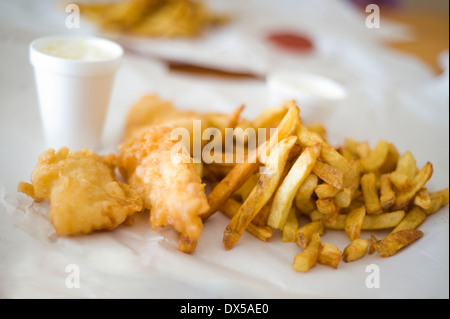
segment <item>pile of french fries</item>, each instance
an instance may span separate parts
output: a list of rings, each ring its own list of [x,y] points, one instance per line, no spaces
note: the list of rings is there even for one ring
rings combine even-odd
[[[225,24],[229,21],[229,17],[224,15],[214,13],[206,7],[203,1],[181,0],[125,0],[121,1],[95,1],[92,3],[78,2],[82,16],[85,17],[99,25],[105,31],[152,37],[165,37],[169,38],[190,37],[195,37],[200,35],[205,30],[212,27]]]
[[[282,105],[267,109],[253,121],[241,120],[237,127],[277,128],[278,134],[273,134],[254,151],[248,153],[248,159],[255,157],[256,151],[263,151],[267,155],[264,160],[248,161],[231,164],[215,163],[205,165],[204,170],[214,185],[208,196],[210,210],[202,216],[204,221],[218,210],[230,218],[223,235],[224,248],[230,249],[236,244],[245,230],[262,241],[269,241],[275,228],[281,230],[283,242],[296,242],[300,251],[294,256],[293,269],[300,272],[307,272],[318,263],[337,269],[341,259],[347,262],[358,260],[367,254],[376,252],[382,257],[391,256],[421,237],[424,233],[416,228],[427,218],[449,202],[449,188],[430,193],[425,186],[433,172],[433,165],[428,162],[421,169],[417,168],[416,160],[410,152],[399,154],[395,146],[381,139],[372,149],[368,142],[358,142],[352,139],[346,139],[343,145],[335,148],[328,144],[325,137],[326,131],[322,125],[305,125],[301,123],[300,112],[294,101],[288,101]],[[321,236],[329,229],[344,230],[350,242],[342,251],[336,245],[322,241]],[[370,239],[361,238],[362,231],[389,230],[390,234],[380,240],[371,235]],[[307,223],[299,226],[299,221],[306,219],[300,215],[306,216]]]

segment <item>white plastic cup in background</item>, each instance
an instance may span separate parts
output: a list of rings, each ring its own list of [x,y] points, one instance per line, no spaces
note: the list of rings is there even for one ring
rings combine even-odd
[[[29,47],[30,61],[34,68],[40,110],[45,139],[48,147],[56,149],[65,146],[71,149],[89,148],[95,150],[100,147],[103,127],[107,112],[116,71],[120,65],[123,54],[123,48],[116,43],[102,38],[79,36],[52,36],[34,40]]]
[[[324,121],[332,112],[338,101],[343,100],[346,96],[346,91],[343,86],[332,80],[318,75],[296,71],[283,71],[285,70],[268,73],[266,80],[268,99],[270,106],[280,105],[288,100],[295,100],[300,109],[300,115],[303,120],[308,123]]]

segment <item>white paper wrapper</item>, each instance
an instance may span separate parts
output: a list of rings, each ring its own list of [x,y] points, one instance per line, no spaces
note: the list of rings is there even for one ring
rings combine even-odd
[[[276,231],[270,243],[263,243],[245,233],[233,249],[226,251],[222,244],[223,232],[229,220],[218,212],[207,222],[195,253],[189,256],[177,251],[177,233],[170,227],[152,231],[146,214],[139,215],[133,226],[121,226],[112,231],[64,238],[57,236],[48,218],[48,203],[37,203],[16,191],[19,180],[28,181],[39,154],[45,150],[31,68],[28,64],[27,45],[31,39],[46,32],[64,33],[64,15],[57,16],[52,6],[34,8],[43,15],[29,15],[17,5],[1,3],[0,60],[9,62],[0,67],[0,95],[2,99],[0,120],[0,298],[67,298],[76,297],[99,298],[421,298],[448,298],[449,240],[448,207],[431,216],[420,226],[425,236],[395,256],[383,259],[374,254],[352,263],[341,262],[337,271],[319,264],[305,275],[291,269],[294,254],[300,251],[295,244],[281,242],[281,234]],[[333,79],[345,87],[348,94],[322,122],[328,129],[328,139],[333,146],[342,143],[347,136],[374,144],[381,138],[395,144],[400,152],[411,150],[421,168],[428,160],[434,164],[434,173],[427,185],[429,192],[449,186],[448,66],[444,75],[436,77],[418,59],[389,51],[379,41],[388,37],[405,37],[409,34],[400,26],[384,23],[378,31],[364,28],[364,18],[342,1],[285,1],[281,7],[278,2],[246,1],[214,2],[237,14],[238,21],[202,43],[179,42],[174,52],[167,49],[172,43],[147,42],[135,45],[145,51],[158,47],[161,54],[191,62],[210,61],[212,66],[263,73],[283,69],[306,71]],[[104,133],[102,153],[117,152],[125,116],[130,106],[144,94],[157,94],[172,101],[179,109],[228,112],[245,102],[244,116],[253,118],[268,106],[265,81],[231,81],[169,73],[161,62],[126,55],[117,77]],[[262,39],[266,31],[287,26],[303,30],[313,38],[318,48],[314,55],[294,56],[270,48]],[[376,264],[380,271],[380,288],[368,288],[366,266]],[[321,238],[343,249],[348,242],[344,232],[330,231]],[[70,288],[70,264],[79,267],[80,288]],[[386,232],[375,232],[376,238],[382,238]],[[216,47],[223,44],[226,55]],[[363,238],[369,238],[369,233],[363,232]],[[253,9],[245,14],[244,7]],[[10,19],[4,12],[12,12]]]

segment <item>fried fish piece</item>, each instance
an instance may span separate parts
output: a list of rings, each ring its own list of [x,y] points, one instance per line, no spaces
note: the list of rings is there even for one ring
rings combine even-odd
[[[123,143],[119,146],[120,153],[118,157],[122,173],[126,176],[128,184],[140,193],[144,201],[144,207],[150,210],[150,224],[155,231],[159,227],[171,225],[180,233],[179,250],[188,253],[193,253],[204,226],[200,216],[210,208],[205,193],[205,186],[197,172],[193,161],[188,152],[175,152],[178,142],[170,139],[171,128],[164,126],[153,126],[144,131],[140,136]]]
[[[49,149],[40,155],[38,163],[31,175],[31,184],[24,182],[20,182],[17,190],[37,200],[46,200],[50,201],[49,217],[59,235],[73,235],[79,233],[89,233],[95,230],[112,229],[132,218],[135,213],[142,210],[143,203],[138,193],[126,184],[117,181],[114,171],[114,155],[101,156],[88,149],[72,152],[68,148],[64,147],[57,152],[53,149]]]
[[[140,135],[150,127],[160,125],[186,128],[192,136],[193,134],[193,120],[203,120],[205,115],[190,111],[183,111],[177,110],[171,102],[162,100],[156,95],[144,95],[132,106],[127,115],[125,123],[125,128],[123,136],[123,141],[127,141]]]
[[[148,129],[155,126],[163,126],[170,127],[174,129],[181,129],[185,130],[185,134],[188,138],[182,141],[188,149],[191,156],[202,155],[196,154],[196,150],[201,152],[203,146],[209,142],[208,138],[203,138],[203,134],[205,130],[213,130],[219,136],[223,146],[226,128],[234,128],[240,119],[244,106],[242,105],[229,114],[215,113],[211,112],[207,113],[202,113],[186,110],[177,110],[172,103],[161,99],[156,95],[144,95],[132,106],[127,115],[125,125],[122,142],[126,142],[139,136]],[[214,137],[209,137],[209,139],[215,141]]]

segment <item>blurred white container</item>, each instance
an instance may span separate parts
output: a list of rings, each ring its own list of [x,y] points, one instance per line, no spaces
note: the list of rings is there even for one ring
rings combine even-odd
[[[94,37],[72,36],[53,36],[38,39],[32,42],[29,47],[30,61],[34,69],[41,116],[47,147],[58,148],[66,146],[72,149],[90,148],[94,150],[100,148],[103,126],[107,112],[115,74],[120,64],[123,53],[122,47],[116,43],[108,40]]]
[[[277,71],[268,74],[266,78],[269,105],[279,105],[288,100],[295,100],[300,109],[300,116],[307,122],[322,122],[332,111],[337,102],[343,100],[346,96],[346,91],[343,86],[332,80],[318,75],[294,71]]]

